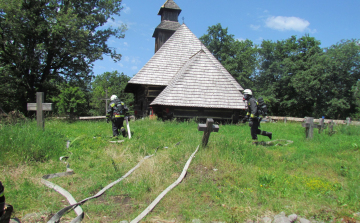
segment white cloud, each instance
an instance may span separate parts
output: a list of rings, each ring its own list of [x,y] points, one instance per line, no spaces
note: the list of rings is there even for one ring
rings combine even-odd
[[[125,66],[121,63],[118,63],[118,66],[123,67]]]
[[[251,24],[250,27],[250,28],[254,30],[258,30],[261,26],[259,25],[255,25]]]
[[[130,7],[126,6],[126,4],[121,5],[123,6],[123,7],[122,11],[127,14],[131,13],[130,12]]]
[[[127,42],[124,42],[124,46],[129,46]]]
[[[137,70],[138,69],[137,66],[132,66],[131,69],[133,70]]]
[[[308,21],[300,18],[296,17],[272,16],[267,19],[265,23],[266,23],[266,26],[272,29],[283,31],[286,30],[292,30],[301,32],[305,30],[310,24]]]

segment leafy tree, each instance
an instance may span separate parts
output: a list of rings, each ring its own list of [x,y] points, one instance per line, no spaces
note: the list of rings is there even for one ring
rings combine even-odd
[[[0,94],[4,108],[26,111],[26,103],[35,101],[35,92],[40,91],[45,92],[45,96],[50,98],[58,93],[57,86],[64,82],[90,79],[94,60],[102,59],[103,54],[109,55],[117,62],[122,56],[106,45],[106,41],[112,36],[123,39],[125,27],[114,28],[110,27],[101,27],[114,15],[120,15],[121,8],[121,0],[104,1],[100,0],[92,0],[88,1],[80,0],[21,0],[17,1],[9,0],[0,0],[0,82],[9,83],[10,91],[0,87]]]
[[[111,72],[106,72],[100,75],[97,75],[92,83],[92,98],[91,100],[93,109],[91,113],[94,115],[105,115],[105,100],[100,100],[106,98],[106,89],[107,91],[107,95],[109,100],[111,95],[117,95],[119,99],[123,101],[129,108],[134,99],[132,94],[124,93],[124,90],[130,78],[122,73],[121,74],[116,71]]]
[[[324,106],[327,116],[339,118],[345,118],[356,111],[357,104],[353,97],[353,89],[356,89],[357,84],[360,79],[360,46],[357,44],[359,40],[344,40],[336,44],[335,44],[330,47],[325,49],[325,54],[323,59],[324,65],[323,71],[325,75],[324,79],[327,83],[323,86],[323,90],[326,94],[324,95],[326,102]]]
[[[259,50],[259,72],[256,78],[256,84],[260,92],[269,103],[270,111],[275,114],[281,115],[302,117],[306,115],[311,115],[314,109],[314,101],[317,94],[317,80],[318,76],[315,70],[312,69],[313,62],[322,52],[319,41],[312,37],[304,36],[298,39],[293,36],[286,40],[274,42],[265,40],[263,41]]]
[[[235,43],[234,35],[230,34],[228,34],[228,28],[223,29],[220,23],[217,24],[209,27],[207,31],[208,33],[199,38],[202,42],[214,56],[217,59],[221,62],[226,60],[229,57],[234,55],[233,47],[234,41]]]
[[[63,84],[61,88],[60,93],[58,96],[54,96],[52,100],[56,103],[56,111],[60,114],[69,114],[71,118],[77,116],[86,114],[88,106],[87,107],[88,101],[86,98],[86,94],[79,88],[81,87],[75,87],[70,84]]]
[[[256,63],[256,58],[257,50],[252,41],[248,40],[243,41],[235,40],[233,35],[228,33],[227,28],[223,29],[221,23],[208,27],[208,33],[199,38],[202,42],[209,50],[221,63],[238,82],[242,86],[248,88],[252,88],[253,86],[252,77],[255,71]]]

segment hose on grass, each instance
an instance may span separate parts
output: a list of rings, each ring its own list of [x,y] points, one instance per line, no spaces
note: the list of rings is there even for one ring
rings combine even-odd
[[[59,186],[46,180],[56,177],[60,177],[74,174],[73,170],[69,168],[69,164],[67,164],[67,171],[59,173],[44,175],[41,180],[42,183],[58,192],[65,197],[69,201],[70,205],[62,209],[55,214],[47,223],[55,223],[59,222],[62,216],[69,211],[73,209],[78,216],[72,220],[71,223],[77,223],[81,222],[84,217],[84,213],[80,205],[84,204],[87,201],[94,198],[100,197],[104,192],[112,187],[127,177],[141,165],[143,161],[155,155],[155,153],[145,157],[133,168],[129,171],[123,176],[117,180],[111,183],[105,187],[93,196],[82,200],[80,202],[76,202],[76,201],[69,192]],[[61,157],[60,160],[61,160],[66,157]]]
[[[167,193],[181,182],[185,176],[185,175],[190,164],[193,158],[197,152],[199,148],[199,145],[193,154],[192,154],[186,163],[182,172],[178,179],[161,193],[144,211],[133,220],[129,223],[137,223],[145,217],[158,203]]]

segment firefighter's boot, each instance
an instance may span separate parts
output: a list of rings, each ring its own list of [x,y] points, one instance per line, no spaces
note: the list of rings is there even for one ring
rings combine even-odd
[[[262,131],[261,135],[266,136],[268,136],[271,141],[272,138],[272,133],[270,132]]]
[[[122,127],[121,130],[122,136],[125,137],[126,137],[126,132],[124,127]]]

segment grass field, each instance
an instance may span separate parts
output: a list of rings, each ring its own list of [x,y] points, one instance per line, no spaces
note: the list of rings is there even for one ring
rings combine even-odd
[[[360,221],[360,127],[352,126],[335,126],[336,134],[329,136],[326,129],[321,135],[315,131],[313,140],[306,140],[304,129],[301,123],[287,123],[261,123],[262,130],[273,132],[273,140],[283,139],[293,141],[290,145],[257,146],[252,144],[249,127],[245,124],[231,125],[220,125],[219,132],[211,134],[207,148],[201,148],[194,158],[183,181],[163,198],[143,222],[190,222],[194,219],[200,219],[204,222],[218,221],[227,222],[243,222],[249,219],[256,221],[265,216],[272,216],[282,211],[288,215],[294,213],[308,219],[327,222],[344,218]],[[14,206],[13,216],[21,219],[31,213],[37,213],[43,218],[38,218],[36,222],[43,222],[68,204],[65,198],[39,181],[43,175],[66,171],[66,165],[59,160],[59,156],[69,156],[68,162],[76,174],[49,180],[69,191],[77,201],[94,195],[105,186],[121,177],[138,163],[144,156],[154,154],[127,178],[107,191],[103,196],[89,201],[82,206],[85,213],[84,222],[118,222],[122,220],[132,220],[144,210],[158,195],[178,178],[187,160],[201,142],[203,132],[198,132],[196,121],[182,122],[144,119],[130,122],[132,137],[119,144],[109,143],[112,139],[111,125],[103,121],[81,121],[71,122],[56,120],[46,120],[45,131],[38,130],[35,122],[29,121],[13,125],[0,125],[0,139],[1,147],[0,160],[1,180],[5,187],[6,201]],[[65,222],[76,216],[73,211],[64,216]],[[259,140],[270,141],[267,137],[259,136]],[[66,148],[66,140],[70,140],[70,147]]]

